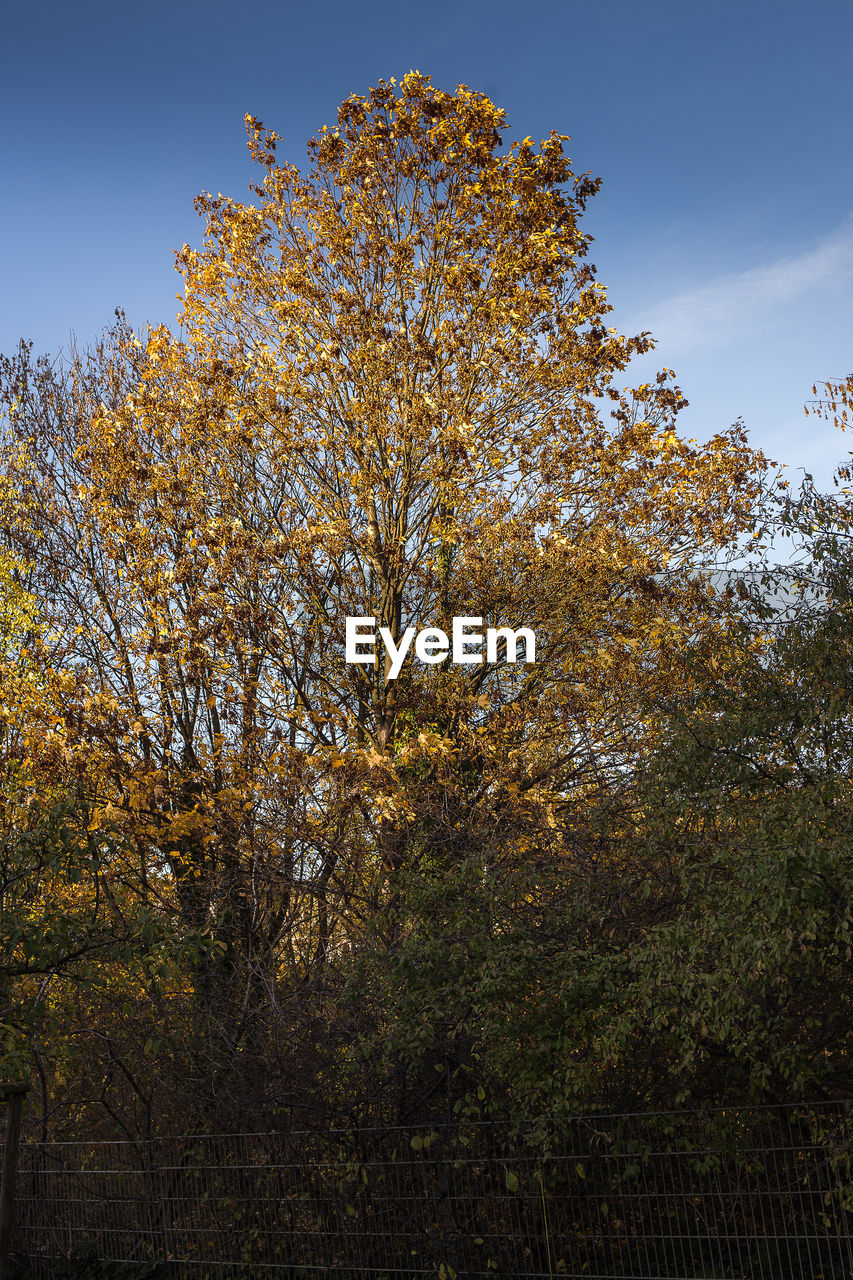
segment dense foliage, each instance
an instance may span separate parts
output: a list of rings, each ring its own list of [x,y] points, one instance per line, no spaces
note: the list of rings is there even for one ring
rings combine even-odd
[[[787,497],[738,426],[701,445],[676,434],[683,399],[668,370],[630,393],[614,381],[652,339],[617,334],[579,223],[598,182],[573,172],[560,135],[503,146],[504,113],[465,86],[448,95],[416,73],[349,100],[309,146],[309,172],[276,161],[277,136],[247,117],[250,149],[262,172],[253,204],[203,195],[204,246],[178,253],[185,294],[178,328],[134,333],[121,317],[95,350],[52,363],[23,346],[1,362],[2,450],[0,910],[7,1068],[38,1070],[44,1131],[157,1130],[488,1113],[565,1116],[580,1108],[849,1092],[849,508],[846,495]],[[487,625],[535,628],[537,662],[406,663],[401,673],[344,661],[344,618],[371,615],[393,635],[473,614]],[[733,565],[758,549],[768,521],[800,537],[800,563],[751,586]],[[837,386],[823,408],[842,415],[851,389]]]

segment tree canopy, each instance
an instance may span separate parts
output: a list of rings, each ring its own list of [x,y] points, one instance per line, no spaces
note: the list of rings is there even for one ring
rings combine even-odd
[[[354,1043],[406,1066],[410,1102],[433,1067],[464,1084],[487,1070],[508,1089],[508,1064],[536,1018],[548,1043],[531,1067],[525,1104],[535,1105],[570,1025],[590,1080],[601,1080],[641,1034],[652,986],[632,997],[617,1050],[601,1029],[616,966],[653,943],[644,911],[677,932],[683,882],[700,826],[723,818],[690,809],[676,776],[692,739],[719,775],[725,738],[754,732],[730,714],[732,699],[752,704],[763,734],[780,733],[767,659],[769,632],[720,587],[719,565],[746,546],[768,500],[768,463],[737,425],[701,445],[677,434],[684,399],[669,370],[634,390],[618,386],[633,356],[650,350],[651,335],[620,335],[580,224],[599,180],[574,172],[561,134],[504,145],[505,115],[486,96],[460,85],[451,95],[415,72],[348,99],[309,145],[306,171],[277,160],[278,135],[247,116],[248,145],[260,172],[251,203],[202,194],[203,242],[176,255],[184,286],[179,325],[135,333],[121,317],[94,350],[55,364],[24,346],[0,363],[0,401],[5,412],[4,478],[17,500],[5,521],[9,553],[25,564],[41,632],[26,649],[48,698],[54,777],[86,807],[86,831],[109,832],[123,902],[143,904],[154,937],[168,920],[183,941],[173,957],[176,1060],[214,1108],[227,1079],[271,1080],[265,1107],[300,1096],[287,1053],[315,1064],[318,1092],[332,1096],[341,1063],[358,1073]],[[405,662],[400,670],[346,662],[345,618],[370,616],[397,642],[408,626],[448,628],[453,616],[536,632],[536,662]],[[760,829],[739,793],[716,886],[731,885],[730,851]],[[427,1034],[413,1026],[415,991]],[[504,1016],[511,988],[519,1019]]]

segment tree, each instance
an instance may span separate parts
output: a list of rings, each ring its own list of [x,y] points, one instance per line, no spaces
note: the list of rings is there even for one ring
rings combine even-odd
[[[732,593],[738,607],[724,611],[725,644],[707,630],[683,659],[684,675],[657,704],[659,736],[636,783],[633,813],[620,830],[617,874],[562,875],[546,898],[515,914],[487,961],[468,972],[464,998],[477,1030],[472,1052],[491,1094],[508,1093],[513,1114],[568,1117],[580,1110],[636,1109],[698,1103],[780,1102],[849,1096],[853,981],[853,873],[851,817],[853,657],[850,488],[821,494],[808,476],[798,494],[780,496],[772,528],[793,540],[799,554],[781,566],[764,559],[758,575],[735,577]],[[850,402],[850,382],[827,396],[831,415]],[[467,944],[481,952],[490,935],[481,926]],[[840,468],[838,480],[849,481],[849,467]]]
[[[38,592],[58,644],[57,664],[79,673],[67,715],[81,744],[95,751],[92,802],[136,844],[139,885],[153,864],[169,868],[182,921],[223,943],[216,966],[195,978],[204,1003],[230,992],[228,1053],[246,1045],[287,989],[322,999],[334,959],[395,896],[403,872],[451,865],[472,843],[500,860],[589,857],[602,838],[587,826],[590,799],[620,789],[654,726],[649,708],[708,616],[710,566],[750,524],[764,465],[736,427],[702,446],[678,439],[674,418],[684,402],[668,371],[630,395],[612,385],[634,355],[650,349],[648,334],[626,339],[604,324],[609,309],[579,222],[598,181],[573,172],[560,135],[501,148],[505,113],[464,85],[448,95],[416,72],[343,103],[336,124],[309,142],[310,173],[276,163],[277,136],[247,116],[250,151],[264,172],[254,205],[203,195],[204,245],[177,255],[186,288],[179,336],[160,326],[140,339],[120,323],[92,356],[59,371],[21,351],[1,369],[12,439],[34,441],[34,464],[10,468],[37,513],[17,526],[18,543],[38,566]],[[486,625],[534,628],[536,664],[407,665],[395,680],[389,667],[345,663],[345,617],[373,616],[397,644],[407,625],[447,626],[451,616],[480,616]]]

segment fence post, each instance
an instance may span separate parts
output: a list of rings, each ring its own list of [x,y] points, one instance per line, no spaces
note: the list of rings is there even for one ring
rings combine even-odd
[[[9,1258],[14,1220],[14,1195],[23,1100],[30,1087],[28,1081],[0,1084],[0,1100],[6,1100],[8,1104],[5,1139],[0,1177],[0,1280],[6,1280],[9,1269]]]

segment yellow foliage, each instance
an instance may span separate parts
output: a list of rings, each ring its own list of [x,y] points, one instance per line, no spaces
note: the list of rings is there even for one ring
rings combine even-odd
[[[185,291],[179,333],[160,325],[140,338],[121,326],[88,366],[76,364],[63,389],[71,409],[34,441],[42,472],[18,458],[9,471],[29,501],[30,550],[54,585],[47,612],[65,713],[55,748],[85,771],[93,798],[137,845],[140,863],[168,867],[186,920],[233,920],[273,948],[295,927],[314,955],[319,925],[372,875],[400,867],[412,828],[429,821],[448,833],[476,820],[518,842],[558,841],[565,814],[626,768],[652,732],[654,696],[678,677],[678,658],[717,605],[705,571],[749,526],[765,463],[736,428],[702,445],[680,439],[673,424],[683,400],[668,370],[632,394],[613,385],[632,357],[651,348],[650,335],[624,336],[604,323],[611,308],[590,264],[580,217],[599,182],[573,171],[560,134],[501,147],[505,112],[464,85],[449,95],[415,72],[343,102],[335,123],[309,142],[309,172],[276,161],[277,135],[247,116],[250,152],[262,171],[254,205],[205,193],[196,202],[205,222],[203,247],[179,252]],[[444,626],[453,614],[537,630],[535,665],[407,666],[399,678],[344,661],[344,618],[371,615],[398,640],[407,624]],[[26,439],[41,419],[22,401],[14,418]],[[61,395],[45,374],[42,395]]]

